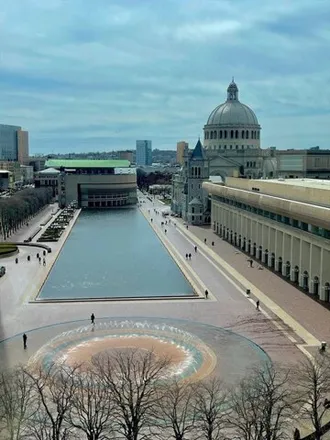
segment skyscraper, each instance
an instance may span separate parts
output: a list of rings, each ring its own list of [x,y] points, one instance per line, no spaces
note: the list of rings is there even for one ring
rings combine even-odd
[[[179,164],[183,165],[184,163],[184,153],[186,146],[188,149],[189,144],[188,143],[184,141],[181,141],[177,143],[177,147],[176,162]]]
[[[21,129],[17,131],[17,158],[18,162],[22,165],[27,165],[29,161],[29,143],[28,132]]]
[[[141,166],[152,165],[152,141],[150,140],[137,140],[136,143],[136,164],[137,166]]]
[[[0,160],[9,161],[18,161],[17,133],[22,127],[9,125],[0,124]]]

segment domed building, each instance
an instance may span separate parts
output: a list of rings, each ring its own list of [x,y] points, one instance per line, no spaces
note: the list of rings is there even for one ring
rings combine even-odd
[[[218,181],[223,181],[228,177],[258,178],[265,177],[273,177],[276,167],[276,160],[273,149],[260,149],[260,135],[261,127],[253,110],[239,101],[239,92],[234,79],[227,88],[227,100],[212,111],[204,128],[204,146],[199,140],[193,152],[186,149],[184,156],[184,164],[180,172],[172,177],[172,212],[185,219],[188,223],[196,224],[208,223],[210,219],[210,209],[208,196],[202,186],[203,181],[209,180]]]
[[[239,101],[239,91],[234,79],[227,88],[227,100],[215,108],[211,113],[204,128],[204,149],[209,150],[223,151],[226,150],[243,150],[260,148],[260,132],[261,128],[255,114],[251,108]]]

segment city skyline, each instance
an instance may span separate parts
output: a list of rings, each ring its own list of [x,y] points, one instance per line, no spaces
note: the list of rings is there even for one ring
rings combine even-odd
[[[37,154],[134,149],[136,139],[151,139],[155,149],[175,149],[178,140],[184,139],[193,146],[199,134],[203,139],[203,127],[211,111],[226,99],[226,89],[233,74],[240,90],[240,100],[254,109],[262,127],[261,147],[275,146],[280,149],[320,147],[327,148],[330,93],[328,89],[330,63],[325,55],[330,38],[327,26],[330,4],[320,0],[312,4],[304,0],[263,5],[253,0],[232,3],[205,1],[201,6],[198,2],[168,1],[166,9],[161,3],[145,0],[141,2],[125,1],[108,3],[104,0],[89,5],[79,0],[70,2],[33,0],[15,1],[4,5],[0,17],[0,36],[3,42],[1,50],[0,94],[3,104],[0,109],[0,123],[23,126],[29,131],[31,154]]]

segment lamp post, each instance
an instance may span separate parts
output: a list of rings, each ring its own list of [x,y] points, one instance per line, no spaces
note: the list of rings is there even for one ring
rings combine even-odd
[[[91,433],[91,440],[96,440],[96,435],[94,430],[92,428]]]

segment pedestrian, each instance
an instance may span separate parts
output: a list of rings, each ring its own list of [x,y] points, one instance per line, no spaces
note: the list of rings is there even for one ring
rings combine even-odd
[[[249,259],[249,262],[250,266],[248,267],[252,268],[253,266],[253,260],[251,259]]]
[[[204,242],[206,245],[207,240],[208,239],[204,238]]]
[[[258,299],[256,302],[256,310],[260,311],[258,310],[260,310],[259,305],[260,307],[260,302]]]
[[[93,312],[91,315],[91,324],[93,324],[94,326],[95,322],[95,316]]]
[[[18,258],[15,258],[15,263],[18,264]]]
[[[153,220],[151,217],[151,222],[152,224]]]
[[[194,246],[195,254],[197,251],[197,246]]]
[[[166,228],[164,232],[165,232],[166,235],[167,231]]]
[[[41,257],[38,258],[39,262],[39,265],[41,265]]]
[[[188,230],[188,225],[186,225],[186,229]]]
[[[186,261],[188,258],[188,254],[186,252]]]
[[[209,294],[207,289],[206,291],[205,289],[205,299],[208,299],[208,294]]]
[[[46,266],[46,261],[44,257],[43,260],[43,266]]]
[[[189,260],[191,260],[191,256],[192,256],[190,252],[189,254]]]
[[[214,241],[212,241],[212,246],[214,246]]]
[[[23,346],[25,350],[27,347],[27,336],[24,332],[23,337]]]

